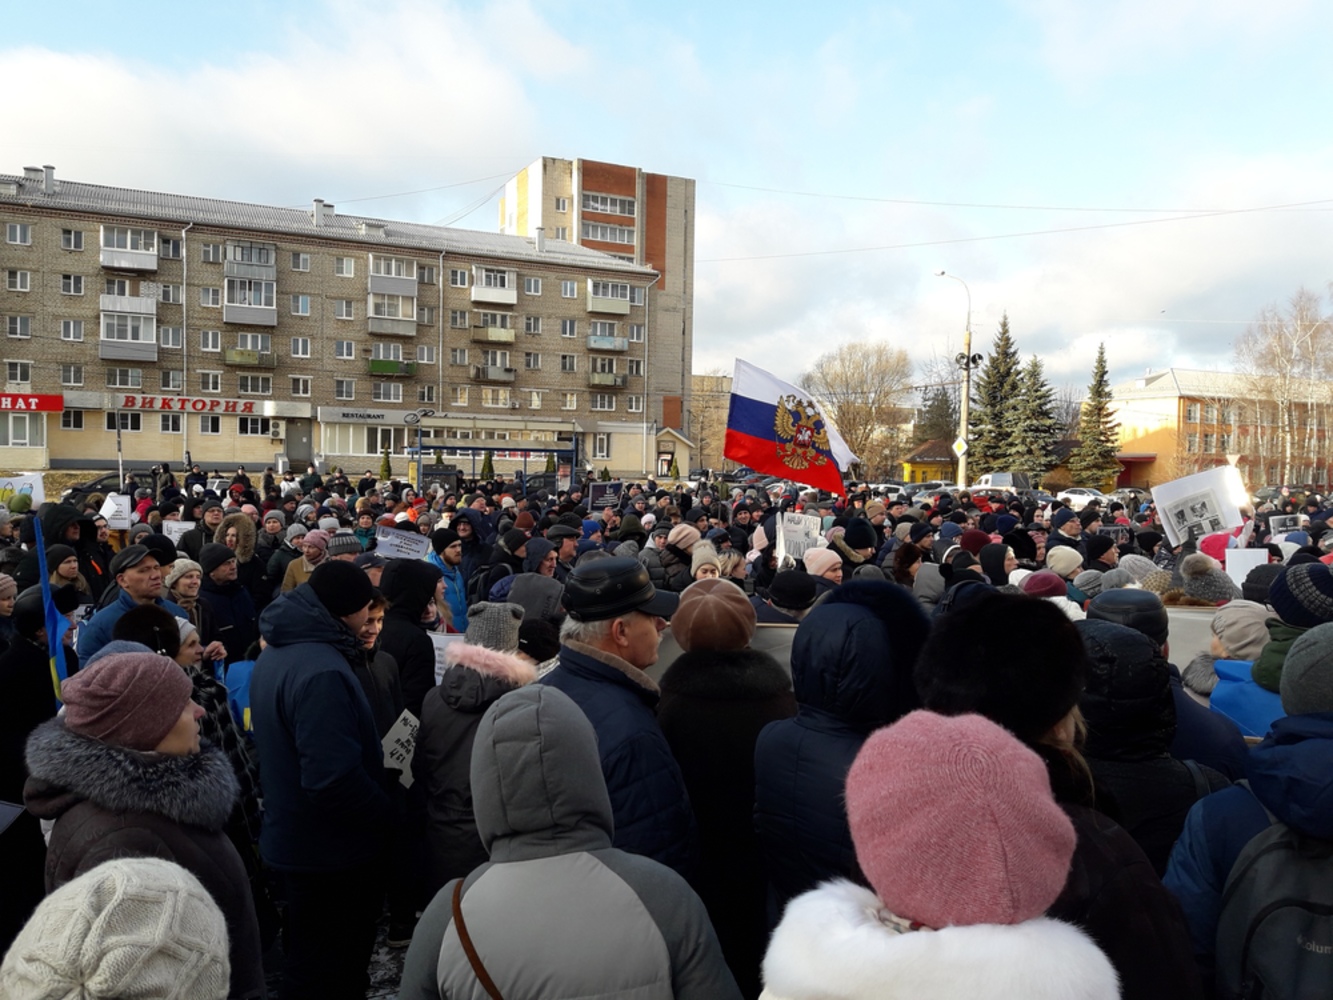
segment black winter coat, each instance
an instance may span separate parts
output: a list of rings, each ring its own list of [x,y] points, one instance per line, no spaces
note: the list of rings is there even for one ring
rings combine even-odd
[[[237,579],[221,585],[205,573],[198,600],[210,610],[212,636],[208,638],[221,641],[226,649],[228,664],[246,659],[247,650],[259,637],[256,607],[249,592]]]
[[[434,645],[421,621],[423,613],[433,598],[443,572],[427,561],[406,559],[391,559],[381,578],[381,589],[390,604],[385,616],[379,647],[397,662],[405,707],[420,720],[423,700],[428,691],[435,686],[435,658]]]
[[[725,957],[745,997],[756,997],[760,991],[759,969],[767,942],[767,882],[754,826],[755,746],[760,732],[768,723],[793,717],[797,708],[788,673],[768,654],[748,649],[734,652],[690,651],[676,659],[661,679],[658,720],[682,772],[700,830],[701,865],[694,885],[707,909]]]
[[[52,503],[40,514],[44,545],[67,544],[74,548],[78,556],[79,567],[95,599],[100,598],[106,588],[114,582],[101,546],[97,541],[97,528],[91,517],[82,514],[72,504]],[[14,577],[20,591],[40,583],[38,556],[35,550],[26,554],[14,572]],[[67,540],[68,529],[74,525],[78,526],[78,536],[74,541]],[[48,565],[48,572],[55,568]]]

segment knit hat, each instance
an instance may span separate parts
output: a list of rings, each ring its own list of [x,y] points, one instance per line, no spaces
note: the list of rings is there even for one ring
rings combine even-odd
[[[671,619],[672,633],[680,647],[687,652],[698,650],[728,652],[746,648],[753,637],[756,625],[756,611],[743,591],[728,580],[706,579],[690,585],[682,593],[678,607]]]
[[[519,626],[518,651],[528,656],[540,664],[558,655],[560,645],[558,629],[548,621],[538,618],[526,618]]]
[[[203,573],[209,575],[228,561],[237,558],[236,552],[225,545],[217,543],[208,543],[201,548],[199,558],[199,564]]]
[[[196,627],[188,618],[176,617],[175,620],[182,646],[191,634],[197,634],[198,630]]]
[[[175,726],[193,693],[190,680],[174,661],[158,654],[145,652],[107,656],[80,670],[61,685],[65,724],[69,731],[103,742],[141,751],[152,751]]]
[[[816,588],[809,574],[795,571],[782,571],[775,574],[769,586],[768,597],[774,606],[789,610],[803,610],[812,606],[816,599]]]
[[[362,550],[361,542],[351,531],[340,531],[330,537],[326,546],[326,552],[329,557],[348,554],[359,554]]]
[[[909,537],[912,543],[918,543],[927,536],[934,534],[936,529],[927,521],[920,521],[909,528]]]
[[[33,1000],[50,998],[189,997],[198,1000],[223,1000],[228,994],[230,976],[228,930],[221,909],[195,876],[177,864],[157,858],[141,857],[106,861],[53,891],[38,906],[11,946],[0,969],[0,996]]]
[[[1230,658],[1245,661],[1254,661],[1270,640],[1267,624],[1273,617],[1273,612],[1264,604],[1241,599],[1232,601],[1220,608],[1212,617],[1210,624],[1213,635],[1217,636]]]
[[[1029,596],[1040,597],[1068,597],[1068,588],[1065,580],[1050,570],[1042,570],[1031,574],[1023,579],[1020,585],[1023,592]]]
[[[1283,621],[1290,625],[1306,628],[1333,621],[1333,575],[1328,566],[1318,563],[1309,563],[1284,568],[1271,583],[1269,594],[1269,603]]]
[[[1145,578],[1157,568],[1151,559],[1145,556],[1134,554],[1127,554],[1120,558],[1117,568],[1127,570],[1136,583],[1142,583]]]
[[[1283,665],[1280,686],[1283,710],[1289,715],[1298,715],[1333,712],[1333,623],[1326,623],[1311,628],[1292,643]]]
[[[975,556],[988,544],[992,541],[989,534],[979,529],[967,529],[959,538],[959,546],[966,551]]]
[[[1142,589],[1149,591],[1159,596],[1163,596],[1167,591],[1171,589],[1172,577],[1169,571],[1162,569],[1156,569],[1145,576],[1140,585]]]
[[[17,595],[17,584],[13,577],[9,576],[8,574],[0,573],[0,599],[6,599]]]
[[[522,548],[528,539],[527,535],[518,529],[512,528],[503,533],[500,539],[500,543],[505,551],[512,555],[517,554],[518,549]]]
[[[1086,542],[1086,549],[1089,560],[1094,560],[1099,558],[1116,545],[1115,540],[1112,536],[1098,533],[1091,536]]]
[[[442,553],[447,547],[455,542],[459,541],[459,536],[456,531],[447,527],[435,529],[430,536],[431,545],[433,550],[436,554]]]
[[[957,538],[963,534],[963,528],[958,523],[951,521],[946,521],[941,525],[938,533],[940,540],[949,540]]]
[[[1266,563],[1254,567],[1249,571],[1241,587],[1243,599],[1261,604],[1267,604],[1269,599],[1269,593],[1272,582],[1282,571],[1283,567],[1276,563]]]
[[[49,572],[55,572],[64,561],[70,558],[77,558],[77,553],[75,549],[68,545],[57,543],[48,546],[46,550],[46,564]]]
[[[369,605],[373,597],[374,589],[366,573],[350,562],[338,560],[326,560],[316,566],[307,583],[315,593],[321,604],[333,615],[339,618],[354,614]]]
[[[1105,620],[1130,627],[1146,635],[1160,645],[1164,645],[1168,641],[1170,620],[1160,596],[1146,589],[1135,589],[1124,588],[1112,591],[1104,591],[1088,603],[1087,614],[1089,619]]]
[[[1078,516],[1071,508],[1065,507],[1060,507],[1051,518],[1051,529],[1054,531],[1058,530],[1065,524],[1072,520],[1076,520]]]
[[[877,501],[873,501],[865,506],[865,515],[868,520],[878,515],[886,513],[886,506],[881,502]]]
[[[203,574],[202,566],[197,562],[181,557],[174,562],[171,569],[164,579],[164,583],[167,589],[171,590],[180,579],[189,572],[197,572]]]
[[[1240,596],[1240,592],[1231,579],[1222,570],[1216,559],[1201,552],[1195,552],[1180,559],[1179,568],[1183,582],[1183,591],[1185,595],[1219,606]]]
[[[301,542],[302,545],[311,545],[316,547],[321,550],[326,550],[330,537],[328,533],[321,529],[315,529],[307,532]]]
[[[835,550],[825,547],[807,549],[802,558],[807,573],[814,576],[822,576],[826,573],[841,565],[842,559]]]
[[[1017,924],[1041,916],[1055,901],[1065,885],[1077,840],[1072,823],[1054,800],[1046,767],[1039,757],[993,721],[971,713],[952,717],[918,710],[871,735],[858,754],[846,780],[847,813],[858,864],[882,903],[896,915],[932,928],[980,924]]]
[[[687,552],[691,552],[695,544],[699,542],[702,536],[698,529],[689,524],[682,523],[673,527],[670,531],[667,538],[667,544]]]
[[[1061,577],[1068,578],[1083,566],[1083,559],[1078,550],[1070,546],[1064,545],[1057,545],[1047,549],[1046,558],[1047,567]]]
[[[696,576],[700,568],[705,565],[712,565],[720,571],[721,564],[717,551],[712,544],[704,542],[695,545],[692,551],[690,571],[691,577]]]
[[[501,652],[512,653],[519,649],[519,631],[524,615],[524,607],[518,604],[482,601],[468,608],[468,625],[465,635],[465,641],[470,644]]]
[[[1087,597],[1091,598],[1100,593],[1103,587],[1103,572],[1096,570],[1086,570],[1076,575],[1072,584]]]
[[[1130,571],[1120,566],[1106,571],[1101,575],[1099,592],[1103,591],[1135,586],[1136,583]],[[1089,593],[1090,597],[1095,595]]]
[[[854,518],[847,524],[843,539],[845,545],[854,550],[873,549],[878,546],[878,539],[874,528],[869,521],[863,518]]]
[[[280,509],[275,508],[267,512],[263,517],[262,522],[267,522],[271,520],[277,521],[285,527],[287,522],[285,513]]]

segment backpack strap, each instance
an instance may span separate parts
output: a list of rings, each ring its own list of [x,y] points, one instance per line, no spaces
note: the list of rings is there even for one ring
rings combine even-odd
[[[482,987],[493,1000],[503,1000],[498,988],[490,976],[472,942],[462,915],[461,902],[464,878],[456,881],[452,899],[452,913],[455,927],[466,956],[473,971]]]
[[[1277,816],[1270,810],[1263,803],[1254,792],[1247,778],[1237,780],[1234,784],[1245,788],[1255,799],[1264,810],[1269,820],[1270,824],[1276,824],[1281,822]]]
[[[1201,768],[1195,760],[1184,760],[1183,763],[1192,777],[1194,784],[1196,801],[1210,794],[1211,790],[1207,777],[1203,773]]]

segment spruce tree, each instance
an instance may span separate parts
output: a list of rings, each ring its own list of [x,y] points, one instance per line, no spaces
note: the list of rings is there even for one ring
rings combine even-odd
[[[1042,361],[1034,355],[1022,371],[1015,419],[1018,432],[1012,439],[1012,449],[1006,462],[1008,468],[1029,474],[1034,486],[1039,486],[1042,479],[1056,464],[1055,446],[1060,438],[1061,426],[1055,414],[1056,404],[1055,392],[1046,380]]]
[[[495,476],[492,451],[488,450],[484,452],[483,460],[479,476],[483,480],[493,480]]]
[[[959,419],[957,402],[949,391],[940,385],[923,391],[922,410],[922,418],[914,426],[914,443],[919,445],[931,440],[942,440],[951,443],[957,435]]]
[[[1014,449],[1013,440],[1021,430],[1016,420],[1021,371],[1019,356],[1010,331],[1006,312],[1002,318],[990,352],[973,381],[973,394],[969,416],[969,469],[976,474],[1006,470],[1005,462]]]
[[[556,473],[556,465],[555,454],[552,452],[547,452],[546,457],[544,471],[546,473]]]
[[[1112,484],[1121,468],[1116,458],[1118,424],[1113,420],[1110,409],[1112,400],[1106,362],[1104,344],[1100,344],[1096,359],[1088,394],[1081,407],[1079,442],[1069,460],[1069,471],[1075,485],[1105,488]]]
[[[386,482],[393,478],[392,466],[390,455],[390,449],[386,446],[383,450],[381,458],[381,463],[379,473],[379,478],[382,482]]]

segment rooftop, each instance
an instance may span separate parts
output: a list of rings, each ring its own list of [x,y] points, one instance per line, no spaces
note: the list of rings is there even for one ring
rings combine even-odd
[[[951,449],[951,442],[940,439],[932,439],[922,444],[903,461],[909,463],[951,463],[955,461],[955,457]]]
[[[1207,398],[1253,397],[1266,394],[1261,391],[1263,377],[1240,373],[1170,368],[1152,373],[1112,386],[1113,399],[1178,397]],[[1306,387],[1316,396],[1322,396],[1328,392],[1328,384],[1317,380],[1297,379],[1303,392]]]

